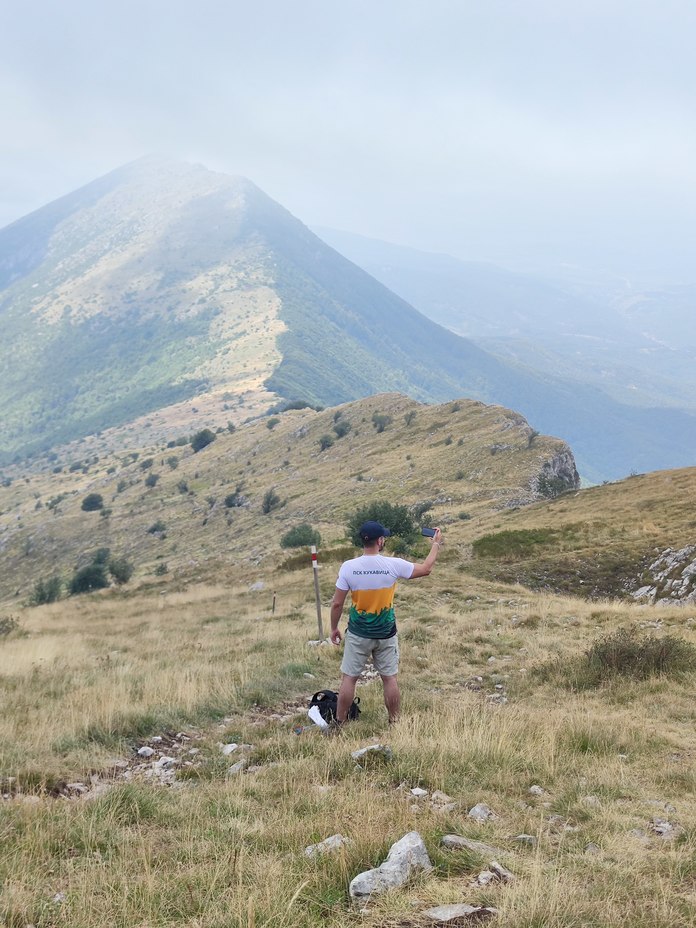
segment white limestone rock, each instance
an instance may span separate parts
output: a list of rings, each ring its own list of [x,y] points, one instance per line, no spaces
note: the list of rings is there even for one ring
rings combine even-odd
[[[314,845],[307,847],[304,852],[305,856],[312,858],[318,856],[338,850],[352,843],[350,839],[340,834],[335,834]]]
[[[378,867],[357,875],[351,882],[349,889],[351,899],[357,902],[364,901],[372,896],[403,885],[414,875],[419,872],[428,872],[433,869],[428,853],[422,838],[418,832],[409,832],[391,847],[386,860]]]
[[[493,819],[496,817],[494,812],[484,803],[478,803],[468,811],[468,817],[480,823],[484,823]]]
[[[473,906],[466,904],[453,904],[438,906],[424,911],[423,915],[430,920],[431,924],[436,926],[459,925],[466,920],[476,921],[483,918],[494,917],[497,913],[497,908],[481,906]]]

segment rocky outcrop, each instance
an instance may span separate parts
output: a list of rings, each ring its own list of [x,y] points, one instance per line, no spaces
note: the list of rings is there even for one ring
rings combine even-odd
[[[667,548],[647,568],[648,581],[632,593],[633,599],[653,603],[696,603],[696,545],[690,545],[678,550]]]
[[[580,479],[573,454],[569,447],[565,446],[561,449],[549,460],[543,463],[539,472],[532,481],[531,488],[538,498],[553,498],[568,490],[578,489],[580,485]]]

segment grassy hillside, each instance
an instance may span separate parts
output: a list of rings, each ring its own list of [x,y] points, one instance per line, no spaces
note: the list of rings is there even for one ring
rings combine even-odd
[[[429,517],[454,526],[464,517],[476,520],[479,514],[536,498],[533,487],[544,467],[569,451],[559,440],[536,435],[522,417],[505,409],[463,400],[439,406],[422,406],[401,395],[381,395],[322,412],[295,410],[242,425],[233,433],[222,431],[214,442],[195,454],[189,445],[168,448],[162,444],[126,449],[115,457],[88,453],[78,444],[60,458],[25,471],[5,470],[11,485],[0,487],[0,596],[28,596],[36,579],[57,573],[66,578],[100,546],[133,560],[139,577],[151,576],[162,563],[172,572],[194,573],[212,561],[255,566],[278,560],[280,535],[294,525],[309,521],[330,545],[344,543],[347,519],[357,506],[381,498],[396,504],[430,504]],[[82,502],[89,493],[101,494],[106,515],[81,510]],[[264,496],[272,489],[282,504],[266,515],[262,511]],[[382,433],[376,430],[373,415],[391,419]],[[321,451],[321,438],[331,435],[334,444]],[[337,429],[348,433],[339,439]]]
[[[0,922],[12,926],[99,928],[106,923],[133,926],[425,928],[427,907],[454,902],[494,905],[504,926],[573,925],[691,927],[696,913],[695,721],[696,627],[692,609],[583,598],[524,588],[544,569],[546,587],[562,586],[564,561],[603,563],[610,551],[625,557],[692,539],[694,470],[655,474],[531,504],[551,463],[569,465],[566,445],[535,433],[517,413],[464,400],[432,408],[391,393],[320,412],[297,409],[248,423],[194,453],[191,446],[125,448],[118,458],[68,457],[7,472],[0,493],[0,791]],[[362,716],[339,737],[324,738],[305,716],[314,690],[339,684],[340,651],[330,645],[310,646],[318,631],[308,550],[283,550],[278,541],[287,528],[306,521],[321,531],[319,582],[325,628],[339,561],[354,551],[345,538],[345,520],[360,504],[385,498],[395,503],[421,504],[444,530],[445,545],[431,577],[398,586],[397,604],[402,660],[403,719],[388,727],[379,682],[369,673],[359,683]],[[23,605],[37,577],[69,573],[102,545],[133,560],[137,571],[128,584],[38,607]],[[357,873],[381,863],[392,843],[413,829],[423,835],[434,871],[360,909],[349,904],[348,884]],[[304,849],[338,832],[351,842],[335,856],[308,858]],[[388,743],[393,759],[357,765],[350,752],[373,743]],[[490,852],[446,850],[440,842],[449,833],[491,844]],[[515,875],[511,883],[478,881],[494,857]],[[492,808],[495,818],[478,825],[467,814],[480,801]],[[89,493],[100,493],[110,514],[80,509]],[[264,514],[263,500],[274,489],[280,504]],[[482,541],[498,551],[481,558],[474,553]],[[616,637],[618,630],[633,627],[637,638]],[[638,663],[629,659],[632,643],[642,648]]]
[[[597,597],[622,595],[639,587],[645,570],[658,553],[668,548],[680,549],[694,542],[696,519],[687,502],[696,495],[696,467],[635,476],[620,482],[563,495],[555,500],[504,513],[506,518],[484,517],[468,533],[473,543],[472,559],[465,569],[471,573],[541,589],[570,592]]]

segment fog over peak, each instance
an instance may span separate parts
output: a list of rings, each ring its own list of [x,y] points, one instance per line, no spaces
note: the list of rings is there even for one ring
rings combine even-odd
[[[696,64],[692,51],[696,9],[690,0],[586,2],[579,7],[542,0],[494,0],[484,5],[406,0],[336,5],[317,0],[264,0],[254,5],[206,0],[194,7],[181,0],[93,4],[77,0],[58,5],[46,1],[15,9],[0,36],[0,87],[5,127],[0,192],[0,226],[122,164],[154,150],[249,178],[307,223],[335,227],[468,260],[488,260],[519,269],[550,269],[566,263],[656,283],[693,281],[696,202]]]

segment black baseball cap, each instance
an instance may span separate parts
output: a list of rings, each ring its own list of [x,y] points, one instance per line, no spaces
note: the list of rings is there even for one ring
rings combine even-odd
[[[359,534],[363,542],[374,541],[381,537],[389,537],[391,534],[390,530],[384,527],[381,523],[374,521],[367,521],[359,528]]]

